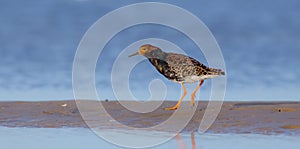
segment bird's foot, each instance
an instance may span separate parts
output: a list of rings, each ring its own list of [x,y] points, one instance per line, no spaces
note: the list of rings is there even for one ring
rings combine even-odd
[[[165,110],[177,110],[179,106],[177,104],[176,106],[169,108],[165,108]]]
[[[193,108],[195,104],[192,100],[190,103],[191,108],[192,106]]]

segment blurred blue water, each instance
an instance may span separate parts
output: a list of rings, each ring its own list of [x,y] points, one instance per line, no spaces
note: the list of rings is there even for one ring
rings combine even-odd
[[[191,12],[197,16],[205,23],[215,36],[222,50],[227,68],[227,87],[226,100],[300,100],[300,95],[298,91],[300,84],[300,59],[300,22],[298,18],[300,13],[300,2],[296,0],[269,0],[261,1],[257,0],[247,1],[232,0],[224,1],[220,0],[200,1],[196,0],[187,2],[183,1],[166,0],[158,1],[177,5]],[[94,22],[107,13],[119,7],[138,2],[145,2],[140,0],[131,1],[117,0],[113,2],[106,0],[101,1],[91,0],[56,0],[46,1],[30,0],[24,1],[12,0],[10,1],[0,1],[0,100],[46,100],[69,99],[73,98],[71,77],[72,71],[72,62],[77,46],[85,32]],[[180,34],[175,30],[161,26],[149,25],[142,25],[133,27],[121,32],[108,43],[99,59],[96,72],[96,84],[101,99],[107,98],[114,99],[110,83],[110,70],[114,60],[123,49],[134,41],[149,37],[162,38],[174,42],[183,49],[189,55],[206,63],[201,53],[196,52],[197,47],[186,37]],[[180,86],[166,80],[153,69],[148,62],[144,61],[133,71],[143,73],[142,77],[132,75],[131,79],[133,92],[138,97],[143,99],[150,95],[147,90],[148,84],[153,78],[159,78],[165,81],[169,91],[167,96],[169,100],[176,100],[180,95]],[[199,99],[207,99],[209,95],[210,81],[203,88]]]
[[[105,141],[97,136],[88,129],[78,128],[12,128],[0,127],[0,138],[1,148],[6,148],[15,149],[26,148],[37,149],[41,148],[45,149],[62,148],[70,148],[74,149],[89,148],[91,149],[96,148],[108,148],[119,149],[120,147]],[[195,148],[212,149],[226,148],[237,149],[250,149],[254,148],[258,149],[273,148],[271,149],[292,148],[290,149],[298,148],[300,144],[297,136],[274,136],[250,134],[202,134],[194,133]],[[173,148],[177,148],[181,149],[186,148],[192,148],[192,141],[191,134],[180,134],[180,136],[157,146],[152,147],[158,149]],[[144,133],[140,133],[136,132],[137,137],[151,139],[149,136],[161,137],[152,132]],[[127,134],[119,133],[116,137],[121,137]],[[127,133],[133,133],[132,131]]]

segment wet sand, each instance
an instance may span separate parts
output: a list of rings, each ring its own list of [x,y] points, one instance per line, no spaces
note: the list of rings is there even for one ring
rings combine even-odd
[[[300,135],[300,102],[224,102],[221,111],[213,124],[208,130],[209,132],[220,133],[246,133],[269,134],[277,134]],[[0,126],[13,127],[28,127],[49,128],[72,127],[87,127],[81,116],[74,100],[67,101],[56,101],[34,102],[0,102]],[[100,120],[98,116],[95,120],[91,114],[89,118],[97,123],[101,123],[102,128],[118,129],[101,120],[111,116],[117,121],[128,126],[140,128],[154,126],[166,120],[172,115],[174,111],[167,111],[163,109],[166,107],[171,107],[177,103],[174,101],[166,101],[156,110],[152,112],[143,114],[130,111],[125,108],[118,101],[103,101],[102,104],[110,115],[104,113],[100,113]],[[183,131],[188,132],[197,131],[203,115],[206,109],[207,102],[199,101],[196,111],[191,120]],[[91,113],[98,108],[99,101],[79,101],[84,103],[89,109]],[[127,101],[131,104],[135,104],[135,101]],[[177,121],[169,127],[176,126]],[[186,102],[182,105],[187,105],[190,103]],[[185,108],[186,112],[190,110],[189,108]],[[180,118],[178,118],[178,123],[180,123]]]

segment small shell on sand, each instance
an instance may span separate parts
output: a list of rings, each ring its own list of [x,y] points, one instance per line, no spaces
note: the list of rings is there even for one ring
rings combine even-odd
[[[63,107],[67,107],[67,106],[66,102],[65,104],[60,105]]]

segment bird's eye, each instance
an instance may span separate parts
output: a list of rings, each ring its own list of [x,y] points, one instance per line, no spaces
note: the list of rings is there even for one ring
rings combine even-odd
[[[146,51],[146,48],[141,49],[145,51]]]

